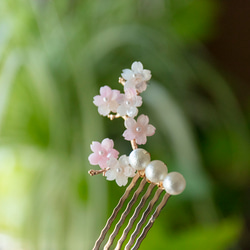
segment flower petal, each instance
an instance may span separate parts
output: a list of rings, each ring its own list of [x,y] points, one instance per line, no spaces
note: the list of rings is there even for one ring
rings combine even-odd
[[[147,83],[144,81],[142,81],[136,84],[136,90],[140,93],[141,93],[146,90],[147,86]]]
[[[117,113],[121,116],[125,116],[127,113],[127,107],[123,104],[121,104],[117,109]]]
[[[145,126],[149,123],[149,119],[148,116],[142,114],[142,115],[139,116],[137,120],[137,124],[138,123],[143,126]]]
[[[106,138],[104,139],[103,139],[101,143],[102,147],[106,149],[108,152],[108,150],[113,148],[114,147],[114,143],[112,139]]]
[[[123,175],[119,175],[118,177],[117,175],[116,182],[119,186],[125,186],[127,184],[128,180],[128,178],[127,177]]]
[[[94,97],[93,103],[97,106],[103,105],[103,101],[104,103],[103,98],[103,97],[99,95],[98,95]]]
[[[121,74],[124,79],[127,80],[132,78],[133,76],[133,71],[129,69],[124,69],[122,74]]]
[[[141,96],[137,96],[136,99],[135,105],[136,107],[140,107],[142,104],[142,97]]]
[[[126,128],[132,129],[132,127],[133,129],[135,125],[136,127],[136,121],[132,118],[127,118],[124,123]]]
[[[91,145],[90,146],[90,147],[93,152],[97,152],[102,149],[102,147],[100,143],[96,141],[93,141]]]
[[[119,90],[112,90],[112,98],[113,100],[117,100],[121,94]]]
[[[110,112],[110,110],[108,106],[106,105],[101,105],[103,106],[99,106],[98,109],[99,114],[104,115],[102,116],[107,116]]]
[[[101,96],[106,97],[110,96],[112,94],[112,90],[109,86],[105,86],[100,88],[100,92]]]
[[[127,99],[131,99],[137,96],[137,93],[135,89],[133,88],[126,88],[125,91],[125,95]]]
[[[128,177],[134,177],[135,175],[135,169],[129,166],[128,166],[124,168],[124,175]]]
[[[145,81],[149,81],[150,80],[152,75],[151,76],[151,71],[149,70],[143,70],[143,76]]]
[[[151,136],[155,134],[155,132],[156,128],[152,125],[150,123],[147,127],[146,135],[149,136]]]
[[[138,61],[139,62],[135,61],[135,63],[134,61],[131,67],[132,71],[134,71],[134,73],[139,73],[143,71],[143,67],[142,63]]]
[[[142,134],[141,135],[135,138],[137,144],[140,145],[146,144],[147,140],[147,139],[146,135]]]
[[[136,86],[136,81],[132,78],[130,79],[125,82],[124,89],[125,90],[128,88],[132,88],[136,89],[135,84]]]
[[[128,156],[124,155],[122,155],[121,157],[120,155],[119,161],[122,166],[128,166],[129,164]]]
[[[97,153],[93,153],[89,155],[88,159],[91,165],[98,165],[100,158],[100,157]]]
[[[127,111],[127,115],[132,118],[135,117],[138,113],[138,109],[137,108],[132,106],[133,107],[130,107]]]
[[[108,160],[106,156],[102,157],[100,157],[99,160],[98,165],[99,163],[100,168],[105,169],[103,168],[107,168],[107,162]]]
[[[107,178],[107,180],[115,180],[116,178],[116,174],[114,170],[111,169],[109,170],[105,173],[105,175]]]
[[[128,141],[135,139],[135,134],[130,130],[128,129],[124,131],[123,136],[125,140],[130,140]]]

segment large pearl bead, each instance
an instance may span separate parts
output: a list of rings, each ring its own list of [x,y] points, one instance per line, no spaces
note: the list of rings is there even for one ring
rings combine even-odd
[[[183,192],[186,186],[186,182],[182,174],[181,174],[177,172],[170,172],[165,178],[163,182],[163,186],[167,193],[168,193],[171,195],[177,195]]]
[[[141,148],[137,148],[130,153],[129,158],[129,162],[132,167],[137,170],[142,170],[146,168],[146,167],[150,162],[150,154],[145,150]]]
[[[167,175],[168,174],[168,170],[166,165],[161,161],[157,160],[153,160],[155,161],[150,162],[146,168],[145,171],[146,178],[150,181],[154,183],[158,183],[162,182]]]

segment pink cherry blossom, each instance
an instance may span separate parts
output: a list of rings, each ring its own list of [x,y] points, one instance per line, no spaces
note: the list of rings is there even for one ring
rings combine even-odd
[[[134,88],[140,93],[146,90],[147,86],[147,80],[148,82],[151,78],[151,71],[149,70],[143,69],[143,66],[141,62],[134,62],[131,67],[131,71],[130,69],[124,69],[122,75],[122,76],[126,81],[124,87],[124,89],[130,88]]]
[[[127,156],[126,155],[122,155],[118,160],[114,158],[110,158],[110,159],[107,163],[107,165],[109,169],[105,174],[105,175],[107,178],[107,180],[116,180],[116,183],[120,186],[124,186],[126,185],[128,181],[128,177],[133,177],[135,174],[135,169],[134,169],[129,165],[129,161]]]
[[[113,149],[114,145],[114,144],[113,140],[106,138],[100,143],[96,141],[93,141],[90,147],[93,152],[91,155],[89,155],[88,159],[91,165],[98,165],[103,169],[107,167],[107,162],[111,157],[116,159],[118,157],[119,153],[117,150]]]
[[[137,95],[137,93],[135,89],[133,88],[129,88],[125,89],[125,94],[123,94],[117,110],[117,113],[121,116],[123,116],[128,115],[128,116],[133,118],[134,117],[138,114],[138,110],[137,107],[140,107],[142,104],[142,97]]]
[[[98,111],[101,115],[106,116],[111,112],[117,113],[118,104],[119,106],[118,101],[120,97],[120,91],[116,90],[112,90],[109,86],[105,86],[100,88],[100,95],[95,96],[94,99],[93,103],[98,107]]]
[[[153,125],[149,124],[149,120],[148,116],[141,114],[138,118],[136,122],[133,118],[127,118],[125,121],[125,127],[128,128],[124,131],[123,135],[126,141],[127,140],[135,140],[138,145],[145,144],[147,140],[147,136],[152,136],[155,132],[155,128]]]

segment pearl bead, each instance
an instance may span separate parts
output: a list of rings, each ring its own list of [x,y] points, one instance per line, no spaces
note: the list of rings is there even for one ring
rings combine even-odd
[[[116,170],[117,173],[121,173],[122,171],[122,169],[118,167]]]
[[[130,105],[131,104],[130,101],[126,101],[126,103],[125,101],[126,105]]]
[[[167,175],[168,174],[168,170],[166,165],[161,161],[157,160],[153,160],[155,161],[150,162],[146,168],[145,170],[145,174],[148,180],[154,183],[158,183],[162,182]]]
[[[102,151],[100,151],[98,152],[100,156],[104,155],[104,152]]]
[[[136,131],[139,132],[141,131],[141,127],[136,127]]]
[[[104,102],[107,102],[108,100],[107,96],[106,98],[105,96],[103,99]]]
[[[182,174],[181,174],[177,172],[170,172],[166,177],[163,182],[163,187],[165,188],[166,192],[170,194],[171,195],[177,195],[183,192],[186,186],[186,182]]]
[[[132,151],[129,156],[129,162],[132,167],[137,170],[142,170],[146,168],[146,167],[150,162],[150,154],[145,150],[141,148],[139,148]]]

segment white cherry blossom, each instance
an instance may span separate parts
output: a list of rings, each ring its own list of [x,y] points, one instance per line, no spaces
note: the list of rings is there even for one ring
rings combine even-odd
[[[125,94],[122,94],[122,96],[121,100],[117,109],[117,113],[121,116],[125,116],[126,115],[132,118],[136,116],[138,114],[138,110],[137,107],[140,107],[142,104],[142,97],[137,95],[137,93],[135,89],[133,88],[128,88],[126,89],[125,90]]]
[[[108,160],[107,165],[109,169],[105,174],[105,175],[107,178],[107,180],[115,180],[118,185],[120,186],[124,186],[126,185],[128,181],[128,177],[132,177],[135,176],[135,169],[134,169],[129,165],[129,161],[127,156],[126,155],[122,155],[118,160],[114,158],[113,157]]]
[[[126,81],[124,87],[124,89],[130,88],[134,88],[140,93],[146,90],[147,86],[147,80],[148,82],[151,78],[151,71],[149,70],[143,69],[143,64],[140,62],[135,61],[132,65],[131,68],[132,69],[124,69],[122,75],[122,76]]]

